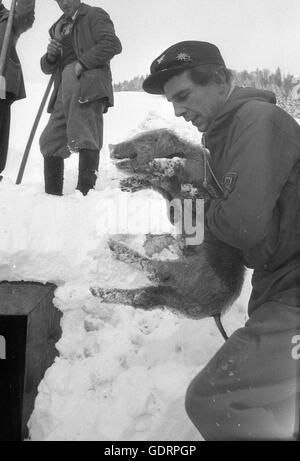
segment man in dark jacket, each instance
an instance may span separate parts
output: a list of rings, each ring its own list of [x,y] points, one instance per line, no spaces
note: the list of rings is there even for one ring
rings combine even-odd
[[[45,74],[55,74],[54,89],[50,102],[48,110],[51,114],[49,121],[40,138],[40,146],[44,159],[45,191],[50,194],[62,195],[63,183],[64,158],[69,157],[72,151],[79,152],[79,171],[77,188],[85,195],[94,187],[97,178],[96,174],[99,164],[99,155],[103,140],[103,115],[113,104],[112,80],[110,68],[110,60],[117,54],[121,53],[121,44],[115,33],[113,24],[108,14],[101,8],[88,6],[79,0],[56,0],[63,14],[50,30],[51,39],[47,49],[47,53],[41,58],[41,68]]]
[[[11,105],[14,101],[25,98],[26,96],[21,65],[16,50],[16,43],[21,34],[31,28],[34,21],[34,14],[35,0],[19,0],[16,5],[16,9],[14,17],[13,30],[9,46],[4,75],[6,83],[6,99],[0,99],[0,173],[4,170],[6,163],[9,140]],[[0,48],[2,48],[9,12],[2,4],[2,0],[0,2]]]
[[[300,335],[300,127],[290,115],[278,107],[273,93],[252,88],[233,87],[231,76],[217,47],[205,42],[190,41],[176,44],[162,53],[151,65],[151,73],[142,86],[150,94],[164,94],[173,105],[176,116],[182,117],[204,133],[203,138],[211,157],[211,165],[218,183],[222,185],[224,194],[218,198],[212,197],[206,205],[205,226],[215,238],[241,251],[245,266],[254,269],[252,281],[253,288],[249,304],[249,319],[244,327],[236,331],[189,386],[186,397],[186,410],[192,421],[206,440],[295,440],[299,433],[299,354],[295,354]]]

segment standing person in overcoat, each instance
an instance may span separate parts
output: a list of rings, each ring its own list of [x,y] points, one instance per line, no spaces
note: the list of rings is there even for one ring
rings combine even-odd
[[[121,52],[122,48],[119,40],[115,33],[114,26],[109,16],[102,8],[89,6],[78,0],[56,0],[63,14],[50,29],[50,41],[46,53],[41,59],[41,67],[43,72],[47,74],[55,74],[54,90],[50,100],[48,110],[51,114],[49,121],[40,138],[40,148],[44,158],[44,168],[45,192],[54,195],[62,195],[63,191],[64,167],[64,160],[73,152],[79,152],[79,168],[77,188],[85,195],[95,186],[99,164],[99,156],[103,141],[103,115],[113,104],[112,78],[110,67],[110,62],[113,57]]]
[[[12,34],[10,40],[4,75],[6,83],[6,99],[0,99],[0,174],[4,169],[6,164],[9,141],[11,114],[11,106],[14,101],[22,99],[26,97],[23,75],[20,61],[16,49],[16,44],[21,34],[25,32],[32,27],[35,18],[34,14],[35,0],[17,0],[14,18]],[[2,50],[3,41],[5,34],[9,13],[0,0],[0,47]]]

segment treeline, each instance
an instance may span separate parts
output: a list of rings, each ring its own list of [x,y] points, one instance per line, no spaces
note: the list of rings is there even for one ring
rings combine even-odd
[[[123,91],[143,91],[142,86],[142,84],[146,77],[144,76],[137,76],[133,78],[134,79],[124,81],[113,85],[114,89],[114,91],[118,92]]]
[[[297,94],[297,90],[300,90],[300,86],[299,84],[300,78],[295,77],[291,74],[283,75],[279,67],[278,67],[275,73],[271,73],[268,69],[258,70],[251,72],[245,71],[239,72],[233,71],[234,80],[237,85],[269,90],[275,92],[277,99],[277,104],[295,117],[300,118],[300,94]]]
[[[295,117],[300,118],[300,99],[296,98],[300,96],[300,86],[298,83],[300,79],[295,77],[291,74],[283,75],[279,67],[278,67],[275,73],[273,73],[267,69],[251,71],[251,72],[244,70],[240,72],[232,71],[235,84],[242,86],[253,87],[261,89],[265,89],[273,91],[276,95],[277,99],[277,104],[283,108]],[[146,76],[136,76],[133,79],[114,84],[114,91],[142,91],[142,84]],[[296,92],[299,87],[299,96]]]

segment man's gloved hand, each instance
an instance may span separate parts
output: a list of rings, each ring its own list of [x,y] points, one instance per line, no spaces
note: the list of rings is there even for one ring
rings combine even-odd
[[[47,48],[47,59],[51,62],[55,62],[61,55],[62,48],[62,44],[57,40],[53,38],[50,41]]]
[[[84,71],[84,67],[83,66],[80,62],[76,62],[74,69],[75,74],[78,79],[80,78],[83,71]]]
[[[20,18],[29,17],[34,17],[35,1],[36,0],[17,0],[16,7],[16,16]]]
[[[63,26],[64,28],[64,24],[65,22],[63,17],[60,21],[58,21],[52,33],[52,38],[51,38],[47,48],[47,57],[48,61],[53,62],[54,62],[61,56],[62,50],[62,38],[63,40],[62,31]]]
[[[17,40],[21,34],[25,32],[32,27],[33,23],[35,19],[35,0],[17,0],[15,12],[14,23],[14,28],[15,40]]]

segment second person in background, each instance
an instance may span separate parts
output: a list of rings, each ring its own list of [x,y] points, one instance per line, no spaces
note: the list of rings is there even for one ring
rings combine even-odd
[[[20,36],[32,27],[35,17],[35,0],[17,0],[13,21],[13,26],[12,33],[10,37],[7,58],[4,67],[4,76],[6,85],[5,92],[5,99],[0,99],[0,173],[5,169],[7,158],[9,142],[11,115],[11,106],[15,101],[20,100],[26,97],[23,74],[21,65],[16,48],[16,45]],[[2,3],[2,0],[0,0],[0,50],[4,44],[4,39],[8,22],[9,12]],[[0,175],[0,182],[2,179],[2,175]]]
[[[41,59],[41,68],[46,75],[55,73],[54,90],[51,96],[48,110],[51,114],[49,121],[40,138],[40,148],[44,158],[45,192],[54,195],[62,195],[64,174],[64,158],[68,158],[73,151],[79,152],[79,168],[77,188],[85,195],[95,186],[99,164],[99,156],[103,141],[103,115],[113,104],[112,80],[110,66],[110,60],[122,51],[121,43],[115,33],[113,24],[109,16],[102,8],[89,6],[78,0],[55,0],[64,13],[50,29],[50,41],[46,53]]]

